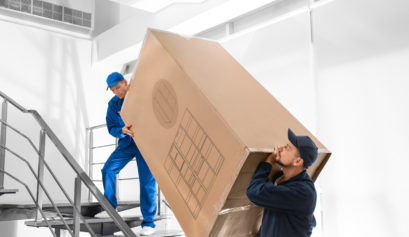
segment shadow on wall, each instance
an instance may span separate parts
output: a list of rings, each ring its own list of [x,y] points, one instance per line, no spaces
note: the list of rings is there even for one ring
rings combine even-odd
[[[55,44],[54,37],[50,36],[50,48],[54,48],[62,52],[49,51],[47,56],[49,69],[47,72],[46,93],[44,102],[47,103],[45,107],[45,117],[49,118],[51,124],[58,125],[55,132],[61,135],[68,144],[65,144],[69,149],[75,158],[83,158],[85,145],[85,128],[88,127],[88,115],[86,110],[83,83],[84,78],[82,77],[83,73],[81,62],[83,62],[78,53],[79,50],[74,40],[70,39],[63,39],[60,46]],[[77,160],[82,164],[86,160]]]
[[[76,87],[77,95],[76,106],[77,104],[76,124],[75,131],[83,131],[81,138],[82,139],[76,139],[75,150],[80,151],[83,156],[85,153],[83,149],[85,148],[85,143],[86,139],[85,130],[89,125],[89,120],[87,111],[86,106],[86,100],[85,96],[86,90],[83,86],[83,80],[87,80],[81,76],[82,69],[81,65],[77,62],[80,62],[77,47],[72,41],[69,46],[72,52],[72,56],[70,57],[72,64],[75,83]],[[85,165],[84,167],[89,163],[84,156],[82,161]],[[89,58],[87,62],[91,62],[91,58]]]
[[[67,148],[68,150],[82,167],[87,171],[87,163],[85,155],[86,133],[86,129],[89,125],[88,116],[86,109],[85,97],[83,84],[84,74],[87,75],[87,71],[86,67],[90,65],[91,58],[82,58],[79,51],[83,48],[77,46],[78,42],[73,39],[65,38],[59,41],[54,39],[56,36],[49,36],[49,45],[52,50],[47,52],[48,67],[45,84],[46,88],[43,103],[45,103],[44,109],[44,114],[51,127]],[[73,180],[76,175],[71,169],[67,169],[68,162],[59,162],[51,161],[53,159],[63,160],[62,156],[58,153],[57,157],[46,156],[46,159],[54,163],[53,167],[58,175],[64,174],[65,178],[68,182],[64,185],[67,190],[72,190],[74,184]],[[80,65],[85,62],[87,65]]]
[[[85,162],[85,136],[88,123],[88,116],[85,105],[85,94],[83,86],[83,81],[90,70],[91,54],[91,41],[80,39],[23,25],[0,21],[0,29],[8,32],[0,38],[0,51],[2,55],[0,59],[0,90],[26,108],[37,110],[61,140],[82,167]],[[48,163],[55,171],[66,190],[70,192],[73,190],[75,176],[62,156],[58,152],[53,144],[47,139],[46,144],[46,159]],[[8,122],[33,140],[34,145],[38,147],[39,142],[40,128],[34,118],[29,114],[23,114],[12,106],[8,104]],[[7,146],[26,159],[36,172],[38,156],[28,142],[10,129],[7,129]],[[13,155],[6,151],[5,169],[27,184],[35,196],[36,182],[27,166]],[[5,195],[0,198],[0,204],[9,203],[33,203],[23,186],[6,177],[4,187],[20,189],[15,195]],[[50,176],[49,172],[45,171],[44,184],[55,199],[53,201],[66,200]],[[16,236],[15,229],[19,230],[21,236],[22,227],[21,223],[9,222],[0,222],[0,236]],[[45,195],[43,200],[48,201]],[[34,229],[26,227],[31,231]]]

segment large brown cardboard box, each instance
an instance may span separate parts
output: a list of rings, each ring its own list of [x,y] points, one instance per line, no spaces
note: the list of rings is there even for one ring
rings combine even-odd
[[[133,125],[134,139],[150,168],[185,233],[188,237],[217,236],[255,236],[261,223],[262,209],[253,205],[246,197],[246,188],[258,164],[266,158],[274,146],[285,144],[287,140],[287,129],[291,128],[297,135],[309,135],[319,147],[319,158],[315,165],[309,168],[308,172],[315,181],[331,153],[229,54],[219,43],[197,38],[187,38],[175,34],[154,30],[148,30],[121,114],[125,122]]]

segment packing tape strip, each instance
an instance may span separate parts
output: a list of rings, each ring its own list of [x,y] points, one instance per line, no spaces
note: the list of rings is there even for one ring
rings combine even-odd
[[[250,210],[251,208],[255,208],[258,206],[252,205],[247,205],[245,206],[232,208],[224,209],[220,211],[219,211],[218,215],[223,215],[235,212],[244,211]]]

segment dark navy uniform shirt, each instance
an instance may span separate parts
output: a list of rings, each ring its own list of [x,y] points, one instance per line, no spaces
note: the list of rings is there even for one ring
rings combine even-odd
[[[106,117],[106,121],[108,130],[110,134],[116,138],[119,138],[118,143],[118,150],[120,149],[121,150],[130,148],[136,145],[133,140],[131,136],[122,133],[122,129],[125,125],[120,115],[120,110],[121,110],[124,99],[120,99],[119,97],[115,96],[109,101]]]
[[[281,171],[273,177],[273,182],[269,182],[269,175],[272,169],[272,165],[263,161],[258,167],[247,189],[247,196],[253,203],[264,208],[262,223],[258,236],[261,237],[310,237],[313,227],[315,227],[316,223],[313,213],[316,205],[316,200],[317,196],[314,184],[308,174],[304,171],[291,179],[277,185],[274,184],[275,180],[283,175]]]

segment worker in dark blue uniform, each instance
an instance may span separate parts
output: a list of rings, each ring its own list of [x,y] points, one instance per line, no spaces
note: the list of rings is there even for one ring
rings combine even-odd
[[[117,147],[107,160],[102,170],[103,185],[105,190],[104,195],[110,202],[115,209],[117,206],[117,201],[115,191],[116,174],[120,172],[123,167],[135,157],[137,163],[140,186],[140,206],[143,217],[141,235],[152,235],[155,231],[155,226],[154,219],[157,209],[157,195],[156,182],[149,168],[141,154],[137,146],[132,138],[134,135],[131,129],[132,125],[126,125],[120,116],[120,112],[124,99],[129,87],[128,83],[120,73],[114,72],[108,76],[107,81],[108,87],[115,95],[109,102],[106,117],[106,122],[109,133],[114,137],[119,139]],[[105,214],[100,214],[99,217],[103,216]]]
[[[311,235],[313,227],[315,227],[316,223],[313,213],[316,205],[317,196],[314,184],[305,170],[316,161],[318,154],[318,148],[308,136],[297,136],[288,128],[288,137],[289,141],[286,145],[274,148],[274,152],[263,162],[259,165],[247,189],[247,196],[253,203],[264,208],[262,223],[258,236],[261,237],[307,237]],[[272,182],[268,180],[274,163],[278,163],[283,169],[273,177]]]

